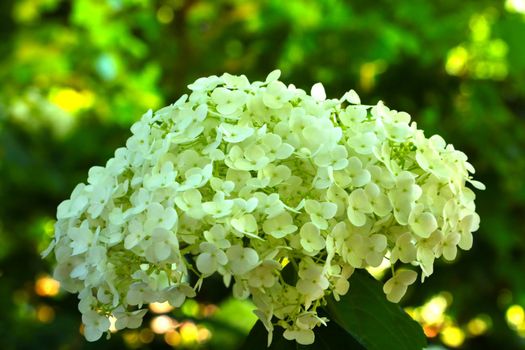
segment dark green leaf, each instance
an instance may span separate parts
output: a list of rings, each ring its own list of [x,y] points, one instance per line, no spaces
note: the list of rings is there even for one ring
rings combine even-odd
[[[281,275],[286,283],[290,285],[295,286],[298,278],[296,269],[294,268],[293,263],[289,262],[283,269],[282,268]]]
[[[365,348],[355,339],[335,322],[332,321],[327,323],[326,327],[322,326],[315,328],[315,343],[308,346],[297,345],[297,350],[344,350],[364,350]]]
[[[268,332],[260,320],[259,322],[258,320],[251,330],[242,346],[239,350],[296,350],[296,342],[286,340],[282,335],[282,328],[276,327],[273,334],[273,340],[271,346],[267,347]]]
[[[382,290],[381,284],[363,270],[357,270],[350,279],[350,291],[338,302],[331,298],[328,302],[327,309],[330,319],[338,324],[355,338],[368,350],[422,350],[426,345],[426,339],[421,326],[408,315],[399,305],[389,302],[386,298]]]

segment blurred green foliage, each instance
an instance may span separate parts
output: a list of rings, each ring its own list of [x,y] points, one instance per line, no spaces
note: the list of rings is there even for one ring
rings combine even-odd
[[[352,87],[370,104],[380,99],[393,108],[408,111],[427,134],[438,133],[466,153],[478,171],[476,178],[488,185],[477,201],[482,222],[472,251],[462,254],[453,265],[442,263],[425,283],[412,288],[405,302],[410,313],[423,324],[431,344],[468,349],[525,349],[525,70],[525,2],[521,0],[444,0],[437,2],[411,0],[359,2],[336,0],[219,0],[1,0],[0,5],[0,251],[0,349],[168,348],[172,346],[228,349],[240,344],[254,321],[249,303],[230,301],[219,280],[205,287],[197,303],[169,312],[170,318],[152,315],[140,331],[117,333],[110,340],[88,345],[79,333],[80,319],[74,295],[56,294],[56,287],[48,277],[52,263],[41,261],[39,253],[50,240],[56,207],[85,176],[90,166],[104,163],[128,137],[130,124],[146,111],[170,103],[186,92],[186,85],[199,77],[226,72],[247,75],[251,80],[262,79],[270,70],[281,68],[284,80],[307,90],[316,81],[323,81],[329,96],[340,96]],[[167,321],[177,323],[177,330],[155,336],[155,325]]]

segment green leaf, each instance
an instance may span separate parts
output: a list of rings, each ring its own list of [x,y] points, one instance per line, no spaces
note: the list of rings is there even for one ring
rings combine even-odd
[[[328,299],[327,311],[330,319],[338,324],[355,338],[368,350],[422,350],[426,345],[426,338],[420,325],[409,316],[399,305],[389,302],[386,298],[382,290],[381,284],[364,270],[357,270],[350,279],[350,291],[337,302],[332,297]]]
[[[273,340],[271,346],[267,348],[268,332],[264,326],[261,321],[257,321],[251,330],[242,346],[239,350],[296,350],[296,342],[286,340],[282,335],[282,327],[275,327],[273,334]]]
[[[327,323],[327,326],[320,326],[315,329],[315,343],[309,346],[297,345],[297,349],[304,350],[304,349],[311,350],[365,350],[363,346],[347,332],[336,323],[332,321]]]
[[[286,340],[283,336],[283,329],[279,327],[274,328],[273,340],[271,346],[267,348],[267,331],[259,320],[254,326],[240,350],[338,350],[342,349],[349,350],[365,350],[354,338],[338,325],[334,322],[328,322],[326,327],[322,326],[315,328],[315,343],[311,345],[301,345],[293,341]]]

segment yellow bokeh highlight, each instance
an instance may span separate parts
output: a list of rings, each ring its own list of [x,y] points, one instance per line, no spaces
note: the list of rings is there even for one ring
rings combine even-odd
[[[199,305],[196,301],[191,299],[187,299],[184,303],[181,308],[183,313],[188,316],[192,317],[196,317],[199,315],[199,311],[200,311]]]
[[[169,302],[165,301],[167,302],[161,302],[163,303],[156,302],[149,304],[149,309],[153,312],[158,314],[167,313],[173,310],[175,308],[169,304]]]
[[[39,14],[39,10],[36,3],[30,0],[23,1],[18,1],[13,8],[12,17],[18,22],[25,23],[30,22],[38,18]]]
[[[197,338],[199,343],[202,343],[207,341],[211,338],[212,334],[208,329],[204,327],[199,327],[198,330]]]
[[[152,331],[157,334],[164,334],[174,329],[175,325],[175,321],[170,317],[165,315],[161,315],[153,318],[150,325]]]
[[[48,305],[42,304],[37,306],[36,311],[36,318],[42,323],[50,323],[54,320],[55,314],[55,312],[53,308]]]
[[[182,338],[180,334],[176,331],[170,331],[164,334],[164,341],[169,345],[175,347],[181,344]]]
[[[185,347],[206,342],[212,337],[212,332],[205,327],[194,323],[190,321],[185,321],[187,322],[182,323],[180,329],[176,330],[170,330],[164,334],[164,341],[169,345],[175,347],[181,346]]]
[[[515,328],[516,331],[520,337],[524,337],[525,339],[525,321],[523,322],[522,322],[516,327]]]
[[[154,340],[155,336],[155,335],[150,329],[144,328],[146,329],[142,329],[139,333],[139,338],[140,342],[146,344],[150,343]]]
[[[124,341],[129,348],[136,348],[140,347],[141,342],[138,331],[124,331],[122,335]]]
[[[167,5],[163,5],[158,9],[156,14],[157,18],[158,21],[163,24],[168,24],[172,22],[174,18],[174,11],[172,7]]]
[[[87,90],[79,91],[69,88],[60,88],[58,89],[54,89],[50,92],[49,97],[49,101],[68,113],[74,114],[80,111],[80,110],[87,109],[93,106],[95,100],[95,96],[92,92]]]
[[[456,344],[463,343],[465,338],[465,332],[460,328],[452,317],[446,313],[447,309],[453,302],[453,296],[448,292],[444,291],[434,296],[422,305],[418,307],[406,308],[405,311],[415,320],[420,323],[426,336],[432,338],[440,336],[444,342],[446,341],[451,344]],[[458,336],[458,329],[460,333]]]
[[[447,315],[447,309],[453,302],[453,297],[450,292],[444,291],[434,296],[421,306],[415,307],[405,308],[405,311],[415,320],[421,324],[426,337],[431,338],[439,337],[444,344],[451,348],[461,347],[467,337],[476,337],[487,333],[492,328],[492,320],[489,315],[483,314],[478,315],[465,324],[459,325],[452,315]],[[525,335],[525,322],[523,325]]]
[[[138,330],[126,331],[122,333],[122,337],[128,348],[133,348],[135,349],[142,348],[142,345],[150,343],[155,339],[155,335],[150,329],[146,328],[139,331]]]
[[[55,296],[59,293],[60,287],[60,283],[56,280],[49,276],[41,276],[36,280],[34,289],[36,294],[43,297],[51,297]]]
[[[463,46],[459,46],[450,50],[447,58],[445,68],[448,74],[453,75],[461,75],[465,68],[468,61],[469,55],[467,50]]]
[[[465,332],[460,328],[456,326],[446,326],[441,332],[441,339],[444,344],[450,347],[455,347],[453,348],[459,347],[464,343],[465,339]]]
[[[190,344],[195,343],[199,341],[199,331],[197,327],[194,322],[186,321],[188,322],[184,322],[180,328],[179,333],[180,331],[181,339],[183,344]]]
[[[376,76],[382,73],[386,70],[386,63],[380,59],[376,61],[363,63],[360,68],[360,83],[362,90],[369,91],[375,87]]]
[[[147,106],[149,107],[147,108],[156,108],[160,106],[162,102],[161,98],[158,94],[150,92],[141,92],[139,97],[138,95],[138,99],[139,98],[142,105]]]
[[[525,312],[522,306],[518,305],[512,305],[507,309],[506,314],[505,313],[507,323],[512,327],[516,329],[518,329],[521,325],[525,323]]]
[[[445,65],[445,69],[448,74],[456,76],[469,76],[478,79],[492,79],[497,80],[504,79],[508,74],[508,69],[507,54],[509,50],[507,43],[499,38],[493,38],[491,27],[494,21],[494,11],[489,10],[476,14],[471,17],[469,22],[470,36],[469,40],[449,50]]]
[[[489,330],[490,326],[490,318],[487,316],[478,316],[468,322],[467,327],[468,332],[473,336],[479,336],[484,334]]]
[[[42,228],[46,236],[53,237],[54,233],[54,226],[56,221],[54,220],[48,220],[46,221],[45,221]]]
[[[471,18],[469,24],[469,28],[470,26],[472,40],[477,42],[486,41],[490,38],[491,30],[489,21],[487,17],[482,15],[476,15]]]
[[[421,308],[420,313],[422,321],[428,324],[440,324],[444,322],[445,316],[445,312],[448,305],[446,298],[443,295],[439,295],[432,298]]]

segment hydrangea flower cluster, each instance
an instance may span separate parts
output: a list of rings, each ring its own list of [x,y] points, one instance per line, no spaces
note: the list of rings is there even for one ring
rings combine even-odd
[[[116,329],[139,327],[145,313],[144,304],[167,301],[176,307],[195,295],[207,277],[219,273],[238,299],[251,297],[256,307],[255,312],[269,332],[269,342],[275,324],[284,328],[284,338],[310,345],[314,340],[314,328],[326,322],[316,311],[330,295],[337,300],[349,290],[349,278],[355,269],[379,266],[385,257],[398,266],[409,265],[420,268],[422,278],[432,274],[434,260],[440,257],[450,260],[456,258],[457,248],[471,249],[472,233],[479,227],[479,216],[475,213],[474,192],[464,185],[468,182],[480,189],[484,186],[470,177],[474,170],[465,155],[436,135],[426,138],[407,113],[389,109],[381,102],[373,106],[363,105],[353,89],[339,99],[327,99],[322,84],[314,84],[311,94],[278,80],[281,72],[273,71],[264,82],[250,83],[246,77],[227,74],[199,79],[189,86],[191,94],[156,112],[149,111],[131,129],[133,134],[104,167],[97,166],[90,169],[86,184],[79,184],[68,199],[58,206],[54,240],[47,252],[54,251],[57,263],[54,275],[68,292],[78,293],[85,337],[92,342],[110,328],[109,318],[114,316]],[[389,301],[398,302],[418,275],[414,268],[400,268],[383,286]],[[289,263],[296,275],[291,281],[281,271]],[[196,283],[190,284],[190,273],[197,276]]]

